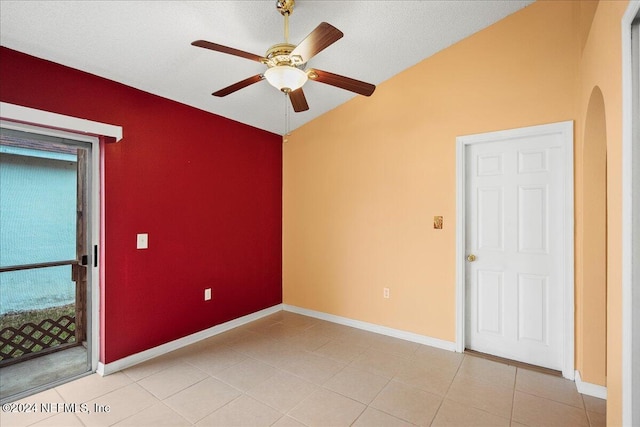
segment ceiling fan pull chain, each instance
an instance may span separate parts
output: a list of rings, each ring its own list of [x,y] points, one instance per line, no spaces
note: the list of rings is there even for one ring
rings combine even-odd
[[[287,136],[290,136],[291,132],[291,108],[290,97],[290,93],[287,93],[287,97],[286,101],[289,101],[285,103],[287,111]]]
[[[284,99],[285,103],[284,104],[285,112],[284,116],[285,116],[285,127],[284,131],[285,135],[285,142],[287,137],[290,135],[290,122],[289,101],[289,93],[285,92],[284,95]]]

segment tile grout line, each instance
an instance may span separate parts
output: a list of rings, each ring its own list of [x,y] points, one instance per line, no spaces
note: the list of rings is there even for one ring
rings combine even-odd
[[[463,352],[462,354],[462,358],[450,383],[445,393],[442,397],[442,399],[435,413],[433,418],[430,423],[430,427],[432,425],[436,418],[449,392],[452,385],[455,380],[466,357],[466,356]]]
[[[582,401],[583,408],[586,416],[588,425],[591,426],[591,421],[587,410],[586,405],[584,401],[584,397],[580,392],[579,394]]]
[[[332,378],[349,367],[353,369],[361,371],[371,375],[377,376],[386,379],[386,382],[371,400],[368,404],[364,404],[365,408],[351,424],[351,426],[357,422],[360,417],[370,408],[383,413],[397,419],[410,423],[409,421],[398,417],[383,410],[370,406],[375,400],[394,379],[397,375],[396,373],[388,379],[380,375],[358,367],[353,365],[355,362],[361,355],[374,348],[374,344],[370,344],[357,357],[347,363],[340,372],[336,373]],[[330,380],[327,380],[321,387],[327,390],[338,394],[346,398],[357,401],[351,397],[343,395],[344,394],[328,389],[323,385]],[[399,357],[394,354],[382,350],[378,350],[388,355]],[[330,341],[342,341],[341,339],[334,337]]]
[[[515,398],[517,379],[519,371],[520,368],[516,367],[516,371],[514,376],[514,380],[512,397],[511,408],[510,417],[509,421],[510,425],[514,422],[513,418],[514,414],[515,404]]]
[[[381,388],[366,406],[364,411],[353,421],[352,425],[362,416],[367,409],[371,408],[375,410],[379,411],[399,419],[401,419],[391,414],[389,414],[381,410],[371,406],[371,405],[382,392],[391,382],[394,378],[389,378],[385,384]],[[357,368],[352,368],[355,369],[359,369]],[[371,375],[375,375],[377,374],[373,374]],[[365,372],[367,371],[362,371]]]

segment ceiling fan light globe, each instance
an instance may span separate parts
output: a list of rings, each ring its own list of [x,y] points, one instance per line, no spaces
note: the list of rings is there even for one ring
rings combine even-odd
[[[308,78],[305,72],[295,67],[284,65],[280,65],[269,68],[265,71],[264,76],[269,83],[277,89],[286,93],[294,91],[298,89],[304,85]]]

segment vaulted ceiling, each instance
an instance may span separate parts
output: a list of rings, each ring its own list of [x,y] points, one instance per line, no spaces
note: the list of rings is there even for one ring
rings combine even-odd
[[[14,1],[0,0],[0,45],[94,74],[274,133],[283,134],[285,130],[285,109],[289,109],[289,128],[294,129],[358,95],[335,87],[311,81],[305,83],[304,90],[310,110],[294,114],[284,95],[263,80],[225,97],[213,97],[211,93],[243,79],[263,72],[267,67],[258,62],[192,46],[191,42],[202,39],[263,56],[271,45],[284,41],[284,18],[276,9],[275,0],[243,1]],[[358,1],[297,0],[290,21],[290,43],[297,44],[322,22],[328,22],[342,31],[345,36],[308,61],[309,66],[378,85],[405,69],[530,4],[530,0]]]

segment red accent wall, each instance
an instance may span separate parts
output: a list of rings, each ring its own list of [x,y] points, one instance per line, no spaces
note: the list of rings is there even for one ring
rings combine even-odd
[[[5,48],[0,46],[0,101],[121,126],[125,135],[120,143],[104,145],[105,255],[104,265],[102,342],[101,361],[107,363],[282,302],[281,238],[282,234],[282,148],[280,136],[245,125],[102,78]],[[136,250],[136,233],[149,233],[149,250]],[[203,296],[206,287],[212,287],[213,299],[205,303]]]

